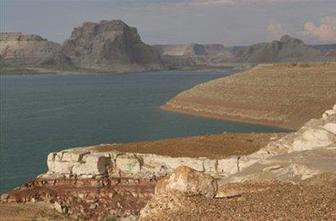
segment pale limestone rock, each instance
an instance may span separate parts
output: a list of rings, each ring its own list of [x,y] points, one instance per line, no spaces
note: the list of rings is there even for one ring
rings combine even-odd
[[[77,162],[81,161],[84,155],[89,154],[89,152],[72,151],[65,151],[67,152],[63,152],[62,160],[65,161],[73,162]]]
[[[196,158],[175,158],[166,156],[162,156],[151,154],[142,154],[141,156],[143,160],[143,170],[147,172],[147,173],[151,173],[159,176],[162,175],[173,172],[173,170],[177,168],[178,166],[185,165],[197,170],[202,171],[203,171],[204,167],[203,166],[203,160],[200,160]]]
[[[55,210],[60,213],[63,213],[63,210],[61,205],[56,201],[55,200],[54,206]]]
[[[53,164],[54,164],[53,167],[54,165],[54,170],[53,172],[61,174],[71,174],[72,172],[72,168],[74,164],[71,162],[67,162],[63,161],[55,160]]]
[[[133,154],[125,154],[117,156],[116,163],[116,167],[122,172],[127,174],[132,175],[140,173],[141,169],[141,163],[138,157],[137,157]]]
[[[336,110],[334,109],[330,110],[328,110],[323,113],[322,117],[323,119],[327,119],[328,117],[336,114]]]
[[[332,122],[325,124],[323,127],[324,129],[336,135],[336,122]]]
[[[209,198],[213,198],[216,194],[218,189],[217,182],[214,178],[206,174],[186,166],[179,166],[171,175],[164,178],[159,181],[156,186],[155,194],[170,194],[176,192],[182,193],[190,196],[195,195],[202,195]]]
[[[224,175],[230,175],[238,172],[238,158],[236,157],[232,157],[227,159],[222,159],[218,160],[217,171],[219,174]]]
[[[289,152],[294,151],[300,151],[314,149],[322,147],[331,145],[336,143],[336,136],[328,131],[321,128],[311,128],[306,130],[301,134],[295,138],[293,143],[291,147],[289,148]]]
[[[296,183],[314,176],[315,175],[326,173],[335,173],[336,169],[336,149],[318,148],[320,149],[316,149],[303,151],[299,151],[277,155],[264,160],[260,160],[244,170],[240,173],[235,174],[221,181],[223,183],[233,183],[249,181],[256,181],[258,182],[268,180],[275,180]]]
[[[110,164],[109,159],[103,156],[99,155],[89,154],[91,155],[85,155],[83,158],[83,162],[81,163],[75,163],[72,169],[73,174],[80,175],[98,175],[105,174],[107,171],[107,167]]]
[[[50,161],[54,161],[55,159],[55,157],[57,153],[52,152],[48,154],[47,160]]]
[[[55,161],[53,160],[47,160],[47,163],[48,171],[50,171],[54,172],[55,170]]]
[[[205,158],[203,158],[199,160],[203,160],[203,171],[209,174],[213,174],[217,173],[217,160],[213,160]]]

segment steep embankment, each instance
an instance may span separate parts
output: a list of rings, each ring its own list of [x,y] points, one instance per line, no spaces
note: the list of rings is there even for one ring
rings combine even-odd
[[[270,125],[292,129],[297,129],[305,122],[310,119],[321,115],[325,109],[333,105],[336,99],[336,63],[331,63],[327,64],[293,65],[259,65],[247,71],[230,76],[208,82],[197,86],[181,93],[166,103],[162,108],[166,110],[173,111],[227,120],[233,120]]]

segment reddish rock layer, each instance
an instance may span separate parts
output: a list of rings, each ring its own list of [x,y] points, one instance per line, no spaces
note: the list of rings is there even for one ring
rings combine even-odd
[[[63,212],[70,215],[71,217],[89,220],[99,220],[108,215],[112,215],[118,217],[122,217],[132,215],[138,215],[140,209],[144,207],[147,202],[153,195],[156,181],[152,180],[125,178],[109,178],[87,179],[66,178],[62,179],[40,179],[38,178],[25,184],[2,196],[2,202],[15,202],[20,203],[25,202],[46,201],[58,205]]]

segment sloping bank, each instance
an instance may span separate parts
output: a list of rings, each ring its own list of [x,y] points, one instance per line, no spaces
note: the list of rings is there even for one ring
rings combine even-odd
[[[319,116],[328,108],[333,105],[336,99],[336,63],[327,63],[323,64],[275,64],[259,65],[247,71],[198,85],[189,90],[182,92],[161,107],[165,110],[226,120],[240,121],[275,126],[290,129],[298,129],[308,120]]]

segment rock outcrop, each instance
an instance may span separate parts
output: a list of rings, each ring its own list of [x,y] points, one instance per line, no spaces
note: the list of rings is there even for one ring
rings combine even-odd
[[[83,23],[82,26],[75,28],[72,33],[70,38],[65,41],[62,47],[62,51],[69,57],[75,66],[81,69],[108,72],[116,72],[139,71],[152,70],[161,68],[161,64],[159,54],[155,49],[150,46],[143,43],[136,29],[119,20],[113,20],[111,21],[102,21],[98,23],[88,22]]]
[[[183,200],[180,199],[184,197],[200,196],[208,198],[214,198],[217,192],[217,181],[212,177],[204,173],[195,170],[189,167],[185,166],[180,166],[170,175],[163,178],[157,182],[155,190],[155,195],[140,212],[140,220],[148,218],[150,219],[154,214],[158,213],[163,207],[156,207],[155,203],[156,204],[161,202],[161,199],[169,198],[172,199],[170,203],[166,204],[167,209],[174,209],[169,206],[177,207],[181,204],[183,204]],[[176,203],[178,205],[173,205]],[[178,202],[181,200],[179,204]]]
[[[306,123],[301,129],[282,138],[276,141],[271,142],[264,148],[250,155],[241,157],[239,161],[239,165],[241,172],[233,175],[226,179],[221,180],[224,182],[234,182],[274,180],[278,180],[286,182],[298,182],[323,173],[334,173],[336,169],[336,104],[333,109],[326,111],[320,119],[313,119]]]
[[[276,141],[271,142],[265,147],[256,152],[249,155],[237,156],[232,156],[222,159],[209,159],[205,157],[196,158],[184,157],[172,157],[152,154],[136,153],[124,153],[113,150],[99,152],[99,146],[69,149],[56,153],[50,153],[48,157],[48,172],[41,176],[45,178],[70,177],[86,178],[101,177],[125,177],[154,179],[165,176],[174,172],[174,170],[180,166],[187,166],[195,170],[200,171],[217,178],[224,179],[228,177],[234,177],[257,163],[262,164],[262,171],[258,171],[259,175],[264,171],[281,171],[286,174],[286,170],[297,170],[295,173],[299,174],[302,179],[310,176],[304,175],[305,171],[297,168],[306,168],[317,171],[316,174],[332,171],[336,166],[333,162],[336,156],[336,136],[335,132],[336,118],[335,109],[324,112],[322,119],[314,119],[306,123],[301,129],[282,138]],[[315,159],[311,158],[315,154]],[[329,162],[325,164],[322,162]]]
[[[275,40],[270,43],[261,43],[239,49],[234,53],[235,60],[238,62],[255,63],[262,63],[285,62],[299,62],[320,61],[324,61],[325,59],[324,53],[317,49],[311,47],[305,44],[302,40],[294,38],[288,35],[284,35],[279,41]]]
[[[31,35],[20,33],[0,33],[0,57],[2,61],[6,64],[10,65],[23,66],[49,66],[58,69],[62,69],[70,67],[71,63],[69,59],[62,52],[61,46],[57,43],[48,41],[40,36],[36,35]]]
[[[214,56],[218,55],[227,54],[228,50],[223,46],[225,45],[217,44],[182,44],[180,45],[154,45],[154,47],[158,49],[161,55],[174,56]]]
[[[213,198],[217,192],[217,181],[212,177],[204,173],[195,170],[189,167],[185,166],[178,166],[172,174],[159,180],[156,186],[155,194],[170,194],[176,192],[188,195],[202,195],[209,198]]]
[[[48,168],[48,172],[42,176],[46,178],[51,177],[72,177],[87,178],[107,176],[118,177],[130,177],[145,178],[162,177],[173,172],[178,167],[182,165],[188,166],[196,170],[204,172],[214,176],[220,176],[224,177],[238,172],[237,163],[239,156],[232,156],[225,159],[209,159],[205,157],[196,158],[186,157],[172,157],[152,154],[132,153],[124,153],[113,150],[104,152],[99,152],[99,146],[91,146],[93,147],[78,148],[65,150],[55,153],[50,153],[47,160]]]

